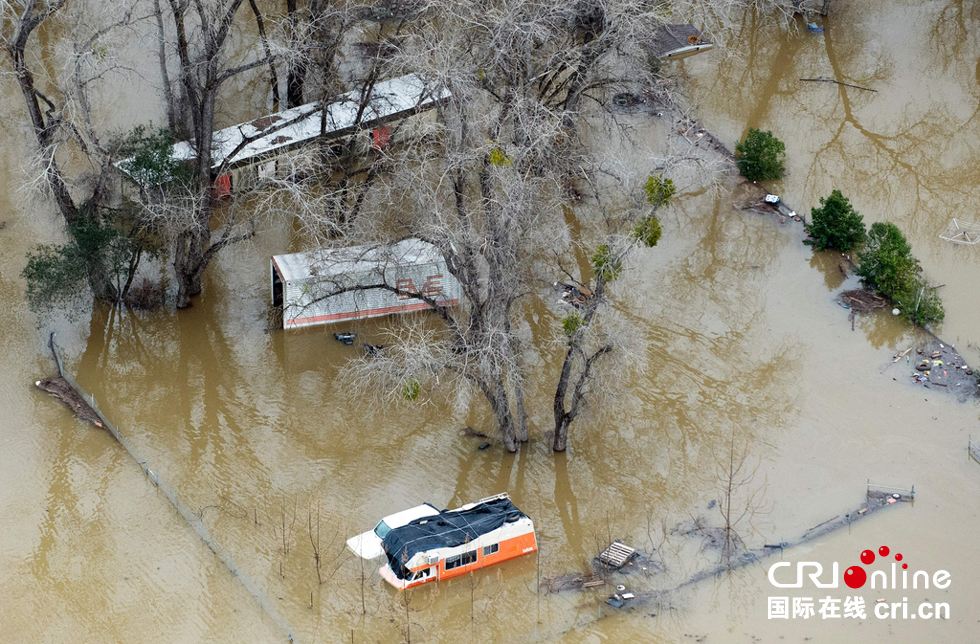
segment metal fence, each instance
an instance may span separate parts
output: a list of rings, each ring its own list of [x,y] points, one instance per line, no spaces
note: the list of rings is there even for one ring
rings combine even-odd
[[[874,483],[867,479],[867,494],[869,495],[874,490],[876,491],[887,490],[900,493],[912,500],[914,500],[915,489],[913,484],[910,488],[905,488]]]
[[[972,434],[968,438],[968,456],[971,457],[978,462],[980,462],[980,444],[972,442]]]
[[[54,341],[54,334],[50,334],[50,346],[57,362],[59,374],[91,407],[101,420],[105,427],[137,463],[151,482],[162,491],[181,515],[215,555],[243,585],[277,626],[281,629],[290,642],[298,643],[299,640],[288,621],[277,612],[274,607],[267,602],[265,593],[242,571],[236,565],[230,552],[219,543],[204,525],[202,516],[192,510],[177,494],[174,488],[167,484],[159,469],[152,469],[146,460],[140,457],[133,445],[122,435],[117,427],[107,419],[97,406],[94,396],[85,391],[65,368],[57,346]]]

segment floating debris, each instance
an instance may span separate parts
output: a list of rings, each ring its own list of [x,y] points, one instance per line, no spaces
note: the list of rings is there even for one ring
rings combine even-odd
[[[552,285],[560,294],[560,299],[562,303],[570,305],[577,309],[586,303],[592,297],[592,293],[588,289],[580,288],[570,284],[564,283],[556,282]]]
[[[867,313],[879,308],[884,308],[886,304],[886,300],[882,297],[862,289],[858,289],[842,292],[839,297],[842,304],[858,312]]]
[[[635,549],[624,544],[617,539],[597,556],[597,560],[604,565],[617,569],[621,568],[632,559],[638,555]]]
[[[980,243],[980,224],[976,223],[961,221],[954,218],[939,235],[941,239],[958,244],[973,245]]]
[[[585,573],[570,573],[551,578],[545,580],[544,584],[549,593],[557,593],[566,590],[574,590],[590,588],[601,586],[607,583],[603,575],[593,571]]]
[[[70,408],[80,420],[99,428],[105,427],[98,415],[88,402],[61,376],[54,376],[35,382],[36,387],[58,398]]]

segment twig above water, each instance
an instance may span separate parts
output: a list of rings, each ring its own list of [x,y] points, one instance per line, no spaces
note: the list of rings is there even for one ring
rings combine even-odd
[[[838,81],[833,79],[813,78],[801,78],[800,81],[809,82],[826,82],[833,83],[844,86],[866,91],[873,92],[877,93],[877,90]]]

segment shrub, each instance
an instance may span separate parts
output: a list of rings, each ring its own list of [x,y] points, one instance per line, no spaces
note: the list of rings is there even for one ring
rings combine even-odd
[[[896,305],[901,311],[902,316],[914,323],[921,325],[933,321],[941,321],[944,317],[944,308],[940,297],[936,288],[928,285],[921,277],[916,277],[899,293],[893,298]]]
[[[405,400],[410,401],[415,401],[419,398],[421,391],[420,383],[414,379],[409,379],[401,382],[402,395]]]
[[[736,162],[741,174],[751,180],[768,180],[781,178],[785,170],[785,145],[774,136],[771,131],[763,131],[753,128],[749,130],[745,141],[737,143],[735,147]]]
[[[657,245],[662,235],[662,228],[659,220],[655,214],[649,214],[639,221],[634,227],[632,231],[632,236],[647,247],[653,247]]]
[[[918,273],[919,267],[918,262],[912,254],[910,245],[898,227],[889,222],[876,222],[870,227],[864,251],[859,254],[860,264],[856,272],[866,283],[891,298],[901,292]]]
[[[120,155],[127,158],[119,164],[141,187],[160,186],[175,182],[185,183],[191,179],[192,171],[189,165],[183,163],[173,157],[174,136],[166,129],[151,126],[138,125],[122,140],[119,151]]]
[[[562,319],[562,326],[564,333],[568,336],[574,335],[576,331],[584,325],[584,318],[577,312],[572,311],[569,315]]]
[[[849,201],[839,190],[833,190],[829,197],[820,199],[820,207],[811,209],[812,224],[806,228],[812,239],[806,241],[818,250],[833,248],[846,252],[864,241],[866,237],[866,232],[862,216],[854,210]]]
[[[100,214],[80,217],[67,227],[68,241],[59,245],[39,245],[27,252],[27,261],[22,273],[27,282],[27,300],[32,310],[43,318],[59,309],[65,310],[70,318],[75,312],[77,303],[91,289],[100,300],[117,302],[123,285],[138,264],[137,254],[141,253],[142,241],[126,233],[122,216],[115,212],[106,211]]]
[[[676,191],[675,185],[670,178],[665,179],[662,174],[659,175],[651,175],[643,187],[648,201],[655,209],[669,205]]]
[[[590,259],[593,269],[597,276],[600,276],[608,282],[615,280],[622,273],[622,264],[608,245],[603,244],[599,246]]]
[[[648,214],[638,221],[631,231],[632,237],[647,247],[655,247],[662,236],[662,228],[660,222],[655,213],[661,208],[669,205],[676,191],[675,185],[671,179],[666,179],[661,175],[650,175],[644,186],[647,201],[653,208],[654,212]]]
[[[866,284],[875,288],[895,303],[905,317],[918,325],[943,319],[944,311],[941,300],[935,288],[928,285],[919,275],[920,269],[919,262],[912,254],[910,245],[900,230],[890,222],[877,222],[870,227],[864,249],[859,255],[860,264],[856,272]]]

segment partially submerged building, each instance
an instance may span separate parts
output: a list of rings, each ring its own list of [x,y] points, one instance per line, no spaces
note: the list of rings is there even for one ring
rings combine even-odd
[[[362,131],[374,147],[383,147],[388,141],[390,124],[430,110],[449,98],[450,94],[446,88],[433,88],[415,73],[375,83],[366,98],[359,90],[346,93],[324,108],[319,101],[289,109],[216,131],[213,136],[212,171],[216,172],[223,168],[222,175],[215,178],[216,193],[222,195],[254,186],[259,179],[274,176],[277,171],[277,158],[317,141],[330,143]],[[184,141],[173,145],[173,159],[190,162],[198,156],[194,143]],[[116,164],[125,172],[125,161]]]
[[[449,273],[442,253],[433,245],[418,239],[411,238],[389,245],[376,244],[274,256],[271,261],[271,285],[273,305],[282,309],[283,328],[290,329],[457,305],[461,295],[460,283]]]

